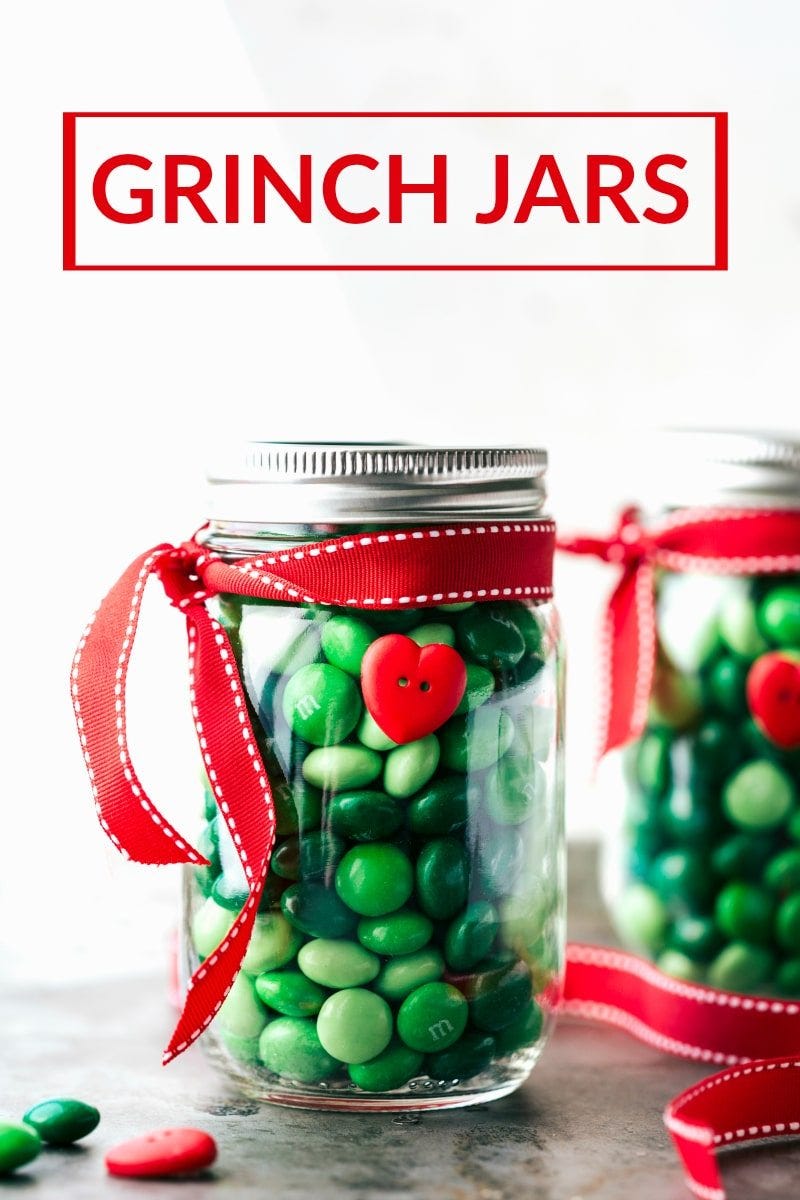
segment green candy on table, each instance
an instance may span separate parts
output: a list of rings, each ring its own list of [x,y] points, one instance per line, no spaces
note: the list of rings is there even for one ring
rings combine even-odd
[[[454,715],[462,715],[474,710],[489,700],[495,690],[495,679],[493,673],[487,668],[475,663],[466,663],[467,682],[463,696],[455,710]]]
[[[654,888],[639,882],[634,882],[624,889],[615,902],[613,908],[613,920],[622,940],[636,948],[654,954],[662,947],[669,923],[669,914],[667,908]]]
[[[785,821],[795,803],[796,795],[792,780],[786,772],[772,762],[763,759],[749,762],[743,766],[727,781],[723,793],[723,807],[730,820],[742,829],[756,831],[773,829]]]
[[[767,948],[736,941],[728,944],[709,966],[707,977],[708,981],[712,986],[725,990],[748,993],[754,991],[768,980],[774,969],[774,957]]]
[[[490,1064],[495,1054],[496,1046],[495,1038],[491,1034],[478,1032],[467,1032],[448,1049],[429,1055],[426,1060],[426,1069],[429,1076],[434,1079],[449,1082],[469,1079],[483,1072]]]
[[[428,1053],[445,1049],[458,1040],[464,1032],[469,1014],[468,1004],[461,992],[450,984],[439,982],[429,982],[416,989],[403,1001],[397,1016],[397,1028],[399,1036],[406,1045],[419,1052]]]
[[[348,1073],[352,1082],[363,1090],[370,1092],[385,1092],[400,1088],[419,1073],[423,1063],[423,1055],[400,1042],[395,1041],[373,1059],[364,1063],[348,1065]]]
[[[732,656],[723,656],[711,667],[707,682],[707,691],[710,702],[729,716],[743,716],[747,713],[746,682],[749,667],[748,663]]]
[[[707,963],[717,954],[721,947],[722,940],[714,920],[709,917],[687,915],[676,920],[671,929],[668,938],[668,948],[699,963]]]
[[[792,953],[800,953],[800,892],[795,892],[782,901],[777,911],[775,923],[775,931],[777,940],[782,947]]]
[[[514,758],[510,754],[502,758],[496,769],[490,773],[486,786],[486,810],[494,822],[506,826],[516,826],[528,820],[545,797],[547,788],[547,777],[542,764],[534,760],[524,761]]]
[[[258,1038],[267,1023],[267,1014],[257,995],[257,989],[249,975],[241,971],[235,978],[232,985],[217,1014],[216,1021],[220,1029],[237,1038],[249,1039]]]
[[[100,1114],[97,1108],[82,1101],[70,1098],[53,1098],[36,1103],[23,1115],[23,1122],[34,1129],[42,1141],[54,1146],[63,1147],[71,1145],[87,1136],[96,1129],[100,1121]]]
[[[367,649],[378,635],[374,629],[365,621],[345,615],[334,615],[324,625],[321,637],[321,646],[329,662],[334,666],[355,677],[360,676],[362,661]]]
[[[514,738],[514,724],[509,714],[493,705],[484,705],[468,715],[453,718],[440,730],[440,740],[443,765],[452,771],[470,772],[487,768],[493,765],[509,750]]]
[[[259,1043],[259,1056],[265,1067],[277,1075],[302,1083],[312,1084],[321,1082],[336,1074],[341,1068],[341,1063],[325,1051],[319,1039],[314,1021],[307,1018],[280,1017],[268,1024],[261,1035]]]
[[[388,737],[379,727],[367,709],[365,708],[356,730],[356,736],[363,745],[375,751],[385,752],[395,748],[398,744]]]
[[[416,889],[418,902],[422,910],[434,920],[448,920],[454,916],[466,901],[469,885],[469,861],[463,845],[454,838],[442,838],[427,842],[419,854],[416,865]]]
[[[457,620],[457,635],[460,648],[479,665],[495,670],[506,670],[516,665],[526,652],[526,640],[519,620],[511,606],[501,603],[479,604],[465,611]]]
[[[542,1009],[536,1001],[532,1000],[529,1006],[511,1023],[494,1034],[497,1052],[500,1055],[511,1054],[534,1045],[541,1037],[544,1021]]]
[[[445,969],[444,959],[438,949],[429,947],[407,955],[393,957],[383,967],[375,982],[375,990],[391,1002],[401,1000],[423,984],[440,979]]]
[[[711,854],[711,865],[717,874],[727,879],[759,880],[776,847],[774,838],[768,835],[757,833],[751,834],[740,832],[730,836],[716,846]]]
[[[298,965],[303,974],[316,983],[332,989],[360,987],[375,979],[381,968],[379,958],[357,942],[341,939],[316,939],[304,944],[298,955]]]
[[[386,757],[383,775],[384,790],[391,796],[399,798],[408,798],[425,785],[431,778],[438,767],[440,756],[440,748],[438,739],[433,733],[425,737],[399,746],[388,753]]]
[[[717,896],[715,907],[715,916],[718,927],[731,940],[767,946],[772,940],[775,905],[773,897],[765,890],[751,883],[741,882],[730,882]]]
[[[308,832],[299,839],[299,873],[302,880],[328,879],[332,877],[338,864],[346,851],[347,845],[343,839],[326,830]]]
[[[433,932],[433,925],[430,919],[423,914],[412,910],[402,910],[378,917],[363,917],[358,925],[357,932],[359,940],[366,948],[377,954],[384,956],[393,956],[410,954],[423,948],[429,942]]]
[[[453,920],[447,929],[444,946],[445,957],[449,967],[458,971],[469,970],[488,955],[494,943],[499,926],[499,919],[497,911],[493,905],[486,901],[475,901]]]
[[[672,736],[664,730],[649,730],[639,741],[635,758],[635,769],[637,781],[647,795],[664,797],[670,789],[672,780],[670,751],[672,743]]]
[[[322,1046],[331,1056],[346,1064],[361,1064],[372,1060],[384,1051],[391,1041],[393,1030],[393,1016],[388,1004],[382,997],[371,991],[361,988],[351,988],[338,991],[327,998],[317,1018],[317,1032]]]
[[[671,904],[676,904],[691,910],[706,905],[712,896],[714,885],[704,853],[693,849],[673,849],[661,853],[653,864],[650,873],[650,881],[664,902]]]
[[[731,580],[729,593],[721,608],[719,616],[719,632],[722,639],[731,650],[743,659],[752,660],[769,649],[768,643],[759,631],[755,605],[749,584],[743,580]]]
[[[218,904],[209,896],[191,918],[191,931],[192,941],[197,954],[202,958],[208,957],[216,948],[230,930],[236,918],[236,913]]]
[[[422,838],[445,836],[459,831],[466,826],[469,814],[467,791],[467,783],[463,775],[451,775],[433,781],[423,791],[416,795],[408,806],[407,815],[408,824],[411,831]]]
[[[319,1012],[328,994],[324,989],[300,972],[285,970],[264,973],[255,978],[255,992],[262,1003],[285,1016],[294,1017],[314,1016]]]
[[[470,1001],[469,1010],[472,1023],[479,1028],[493,1033],[503,1029],[517,1020],[527,1008],[532,999],[532,981],[530,971],[524,963],[518,962],[500,976],[494,987],[487,988]]]
[[[307,742],[319,747],[329,747],[341,742],[355,729],[361,714],[362,702],[358,687],[347,673],[330,664],[316,663],[301,668],[289,680],[283,693],[282,708],[285,719],[293,731]]]
[[[703,967],[687,955],[673,949],[668,948],[662,952],[656,961],[656,966],[665,974],[677,979],[683,980],[687,982],[699,982],[704,978],[704,972]]]
[[[380,774],[383,768],[383,760],[379,753],[364,746],[345,745],[317,748],[309,753],[303,761],[302,772],[306,781],[324,790],[335,791],[365,787],[374,781]]]
[[[36,1158],[41,1150],[42,1144],[38,1133],[32,1128],[24,1124],[8,1122],[0,1122],[0,1177],[7,1175]]]
[[[372,790],[355,790],[339,792],[329,798],[326,809],[326,821],[334,833],[354,841],[362,842],[384,840],[394,834],[404,822],[403,810],[397,800],[383,792]]]
[[[769,591],[760,604],[757,616],[758,627],[768,640],[781,648],[800,649],[800,583],[785,583]]]
[[[242,961],[242,970],[252,976],[275,970],[286,965],[294,958],[303,942],[303,934],[297,929],[293,927],[281,912],[271,912],[257,915],[246,953]]]
[[[784,895],[793,892],[800,892],[800,848],[790,847],[777,854],[768,864],[764,873],[764,882],[771,890]]]
[[[272,792],[275,805],[277,822],[276,829],[279,836],[286,836],[317,828],[320,824],[322,807],[322,792],[302,779],[294,779],[291,786],[284,781],[272,784]]]
[[[313,881],[303,881],[289,887],[281,898],[281,907],[288,921],[301,932],[313,937],[332,938],[348,936],[354,931],[357,917],[339,898],[335,890],[324,883]]]
[[[368,917],[381,916],[401,908],[410,898],[414,884],[413,868],[409,859],[399,848],[387,843],[368,843],[349,850],[340,863],[336,872],[336,890],[342,902],[355,913]]]
[[[455,632],[452,626],[443,622],[438,623],[432,622],[417,627],[409,631],[408,635],[415,643],[421,647],[433,644],[443,644],[454,647],[456,639]]]

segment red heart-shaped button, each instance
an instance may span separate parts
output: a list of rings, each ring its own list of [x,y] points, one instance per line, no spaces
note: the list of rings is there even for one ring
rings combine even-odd
[[[362,661],[361,678],[362,690],[367,710],[384,733],[395,742],[404,744],[426,736],[443,724],[454,712],[464,694],[467,678],[465,662],[453,648],[445,644],[431,644],[420,647],[410,638],[400,634],[389,634],[379,638],[369,646]]]
[[[749,672],[746,687],[748,704],[754,720],[761,731],[776,745],[785,750],[800,749],[800,654],[776,651],[765,654],[754,663]]]

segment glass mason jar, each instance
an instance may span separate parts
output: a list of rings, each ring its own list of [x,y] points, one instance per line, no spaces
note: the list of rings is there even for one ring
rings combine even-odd
[[[402,611],[378,611],[271,602],[223,594],[210,603],[231,638],[277,809],[277,837],[255,930],[233,988],[203,1040],[214,1060],[254,1096],[284,1104],[345,1109],[408,1110],[461,1106],[505,1095],[525,1080],[546,1041],[562,983],[564,934],[564,856],[562,810],[562,672],[558,624],[553,604],[513,601],[448,604]],[[521,450],[432,450],[395,446],[280,445],[256,443],[211,478],[212,516],[203,540],[226,560],[289,545],[376,529],[540,516],[544,502],[545,453]],[[455,714],[433,734],[397,747],[363,707],[360,662],[373,640],[388,633],[403,633],[418,643],[454,646],[466,665],[467,687]],[[192,972],[224,936],[246,897],[246,883],[236,851],[205,779],[204,823],[198,845],[212,865],[186,871],[183,969]]]
[[[604,856],[604,890],[618,933],[627,945],[653,959],[666,974],[732,991],[774,996],[800,997],[800,575],[774,574],[760,576],[659,572],[656,578],[656,664],[646,727],[640,739],[610,756],[601,769],[604,797],[619,810]],[[674,507],[693,506],[785,510],[800,507],[800,442],[764,435],[672,434],[664,451],[682,488]]]

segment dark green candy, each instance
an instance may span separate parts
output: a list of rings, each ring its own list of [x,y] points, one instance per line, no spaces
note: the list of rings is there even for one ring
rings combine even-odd
[[[740,760],[740,745],[736,730],[724,722],[716,720],[710,720],[701,726],[691,741],[691,758],[693,774],[710,783],[718,783],[725,779],[737,766]]]
[[[470,1017],[474,1025],[483,1030],[494,1033],[505,1028],[518,1020],[530,1004],[532,997],[532,982],[529,969],[524,963],[519,962],[502,974],[494,987],[486,988],[470,1002]]]
[[[776,917],[775,926],[777,940],[784,949],[795,954],[800,953],[800,892],[796,892],[786,898],[779,906]]]
[[[541,1036],[543,1027],[543,1011],[534,999],[523,1013],[503,1029],[496,1032],[495,1037],[497,1053],[501,1055],[510,1054],[529,1047],[536,1043]]]
[[[380,791],[368,790],[355,790],[336,793],[329,799],[326,810],[326,819],[334,833],[354,841],[362,842],[383,840],[392,836],[400,827],[403,821],[403,811],[397,800]]]
[[[370,1092],[388,1092],[402,1087],[419,1073],[423,1063],[423,1055],[400,1042],[394,1042],[373,1059],[361,1064],[349,1064],[348,1073],[353,1083],[363,1090]]]
[[[718,660],[711,668],[707,683],[708,695],[711,703],[730,716],[743,716],[747,711],[747,705],[745,689],[749,664],[737,658],[727,656]]]
[[[790,847],[775,856],[767,865],[764,875],[764,881],[769,888],[780,894],[787,894],[795,891],[800,892],[800,848]]]
[[[672,739],[666,730],[654,730],[645,734],[639,742],[635,760],[635,773],[639,785],[647,795],[662,797],[666,795],[671,785],[671,770],[670,751]]]
[[[722,820],[718,805],[713,796],[702,787],[696,785],[692,787],[676,787],[664,802],[661,817],[662,828],[677,842],[685,845],[710,843],[718,832],[722,824]]]
[[[783,995],[800,999],[800,957],[785,960],[779,967],[776,976],[778,989]]]
[[[469,883],[469,863],[463,844],[452,838],[443,838],[428,842],[419,854],[416,866],[416,890],[420,906],[427,915],[435,920],[448,920],[465,904]]]
[[[716,873],[726,879],[759,880],[765,867],[775,850],[775,843],[770,837],[757,834],[736,833],[715,846],[710,861]]]
[[[329,993],[323,988],[298,971],[280,970],[259,975],[255,981],[255,990],[261,1002],[285,1016],[292,1017],[315,1016],[320,1010]]]
[[[276,846],[273,852],[270,863],[270,869],[281,878],[293,881],[298,879],[300,872],[300,841],[298,837],[294,836],[288,838]]]
[[[458,971],[469,970],[488,955],[494,942],[499,923],[498,914],[493,905],[486,901],[476,901],[468,906],[465,911],[457,916],[448,927],[445,939],[445,957],[449,967]]]
[[[304,880],[314,880],[319,879],[332,880],[337,866],[346,851],[346,843],[334,834],[323,830],[306,833],[299,840],[299,865],[300,877]]]
[[[475,663],[493,670],[506,670],[516,665],[526,652],[526,642],[520,622],[511,606],[502,603],[478,604],[459,615],[457,621],[457,636],[460,647]]]
[[[89,1135],[100,1123],[100,1114],[98,1109],[79,1100],[67,1098],[54,1098],[40,1102],[29,1109],[23,1117],[24,1123],[32,1127],[43,1141],[51,1145],[62,1147],[67,1146]]]
[[[715,923],[710,917],[688,915],[678,919],[674,924],[668,938],[669,949],[677,951],[696,962],[709,962],[721,948],[722,939]]]
[[[447,776],[427,785],[409,804],[407,817],[409,828],[417,835],[428,838],[444,836],[457,832],[465,826],[468,818],[467,783],[462,775]]]
[[[354,931],[357,917],[339,898],[333,889],[320,882],[305,881],[291,885],[281,897],[281,906],[285,916],[294,927],[311,936],[324,938],[348,936]]]
[[[242,886],[242,881],[237,878],[232,878],[221,873],[215,881],[211,889],[211,896],[215,903],[224,908],[238,912],[245,904],[249,895],[247,888]]]
[[[662,899],[668,903],[674,902],[689,909],[706,905],[710,900],[713,893],[713,880],[709,871],[705,854],[694,850],[682,849],[665,851],[655,861],[651,870],[650,881]]]
[[[509,749],[514,738],[514,724],[509,714],[494,705],[486,705],[465,716],[452,718],[442,729],[439,736],[442,764],[452,771],[471,772],[488,768],[498,761]]]
[[[495,689],[495,681],[493,673],[487,668],[474,663],[466,663],[467,679],[465,692],[455,711],[455,715],[462,715],[479,707],[491,697]]]
[[[732,882],[727,885],[717,897],[715,908],[715,915],[718,926],[727,937],[757,945],[765,945],[771,942],[775,907],[773,898],[769,893],[753,884],[742,882]]]
[[[453,1081],[470,1079],[484,1071],[490,1064],[495,1053],[495,1039],[491,1034],[475,1032],[467,1032],[448,1049],[429,1055],[426,1061],[427,1075],[436,1080]]]
[[[277,834],[284,836],[318,828],[320,824],[322,805],[322,794],[320,790],[307,783],[301,778],[296,778],[290,787],[285,781],[273,785],[273,795],[277,819]]]

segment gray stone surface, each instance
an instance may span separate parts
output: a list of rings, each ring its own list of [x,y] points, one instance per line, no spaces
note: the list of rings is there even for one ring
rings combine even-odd
[[[0,1184],[10,1194],[81,1200],[146,1193],[147,1200],[173,1200],[182,1189],[195,1200],[254,1200],[268,1197],[378,1200],[400,1196],[423,1200],[685,1200],[687,1193],[660,1115],[668,1098],[706,1073],[701,1068],[657,1054],[615,1031],[563,1021],[527,1084],[514,1095],[490,1105],[422,1116],[322,1113],[280,1109],[241,1098],[216,1076],[197,1048],[166,1069],[158,1063],[174,1017],[164,998],[163,971],[146,978],[73,989],[17,990],[0,998],[0,1111],[13,1118],[47,1094],[73,1095],[99,1105],[104,1119],[84,1145],[69,1151],[47,1150],[31,1167]],[[145,1183],[107,1178],[102,1165],[103,1150],[142,1131],[167,1125],[196,1125],[211,1131],[221,1148],[217,1166],[202,1180]],[[795,1200],[800,1194],[800,1147],[796,1143],[729,1153],[723,1167],[730,1200]],[[592,864],[585,851],[572,856],[571,936],[598,940],[609,938],[594,892]]]

